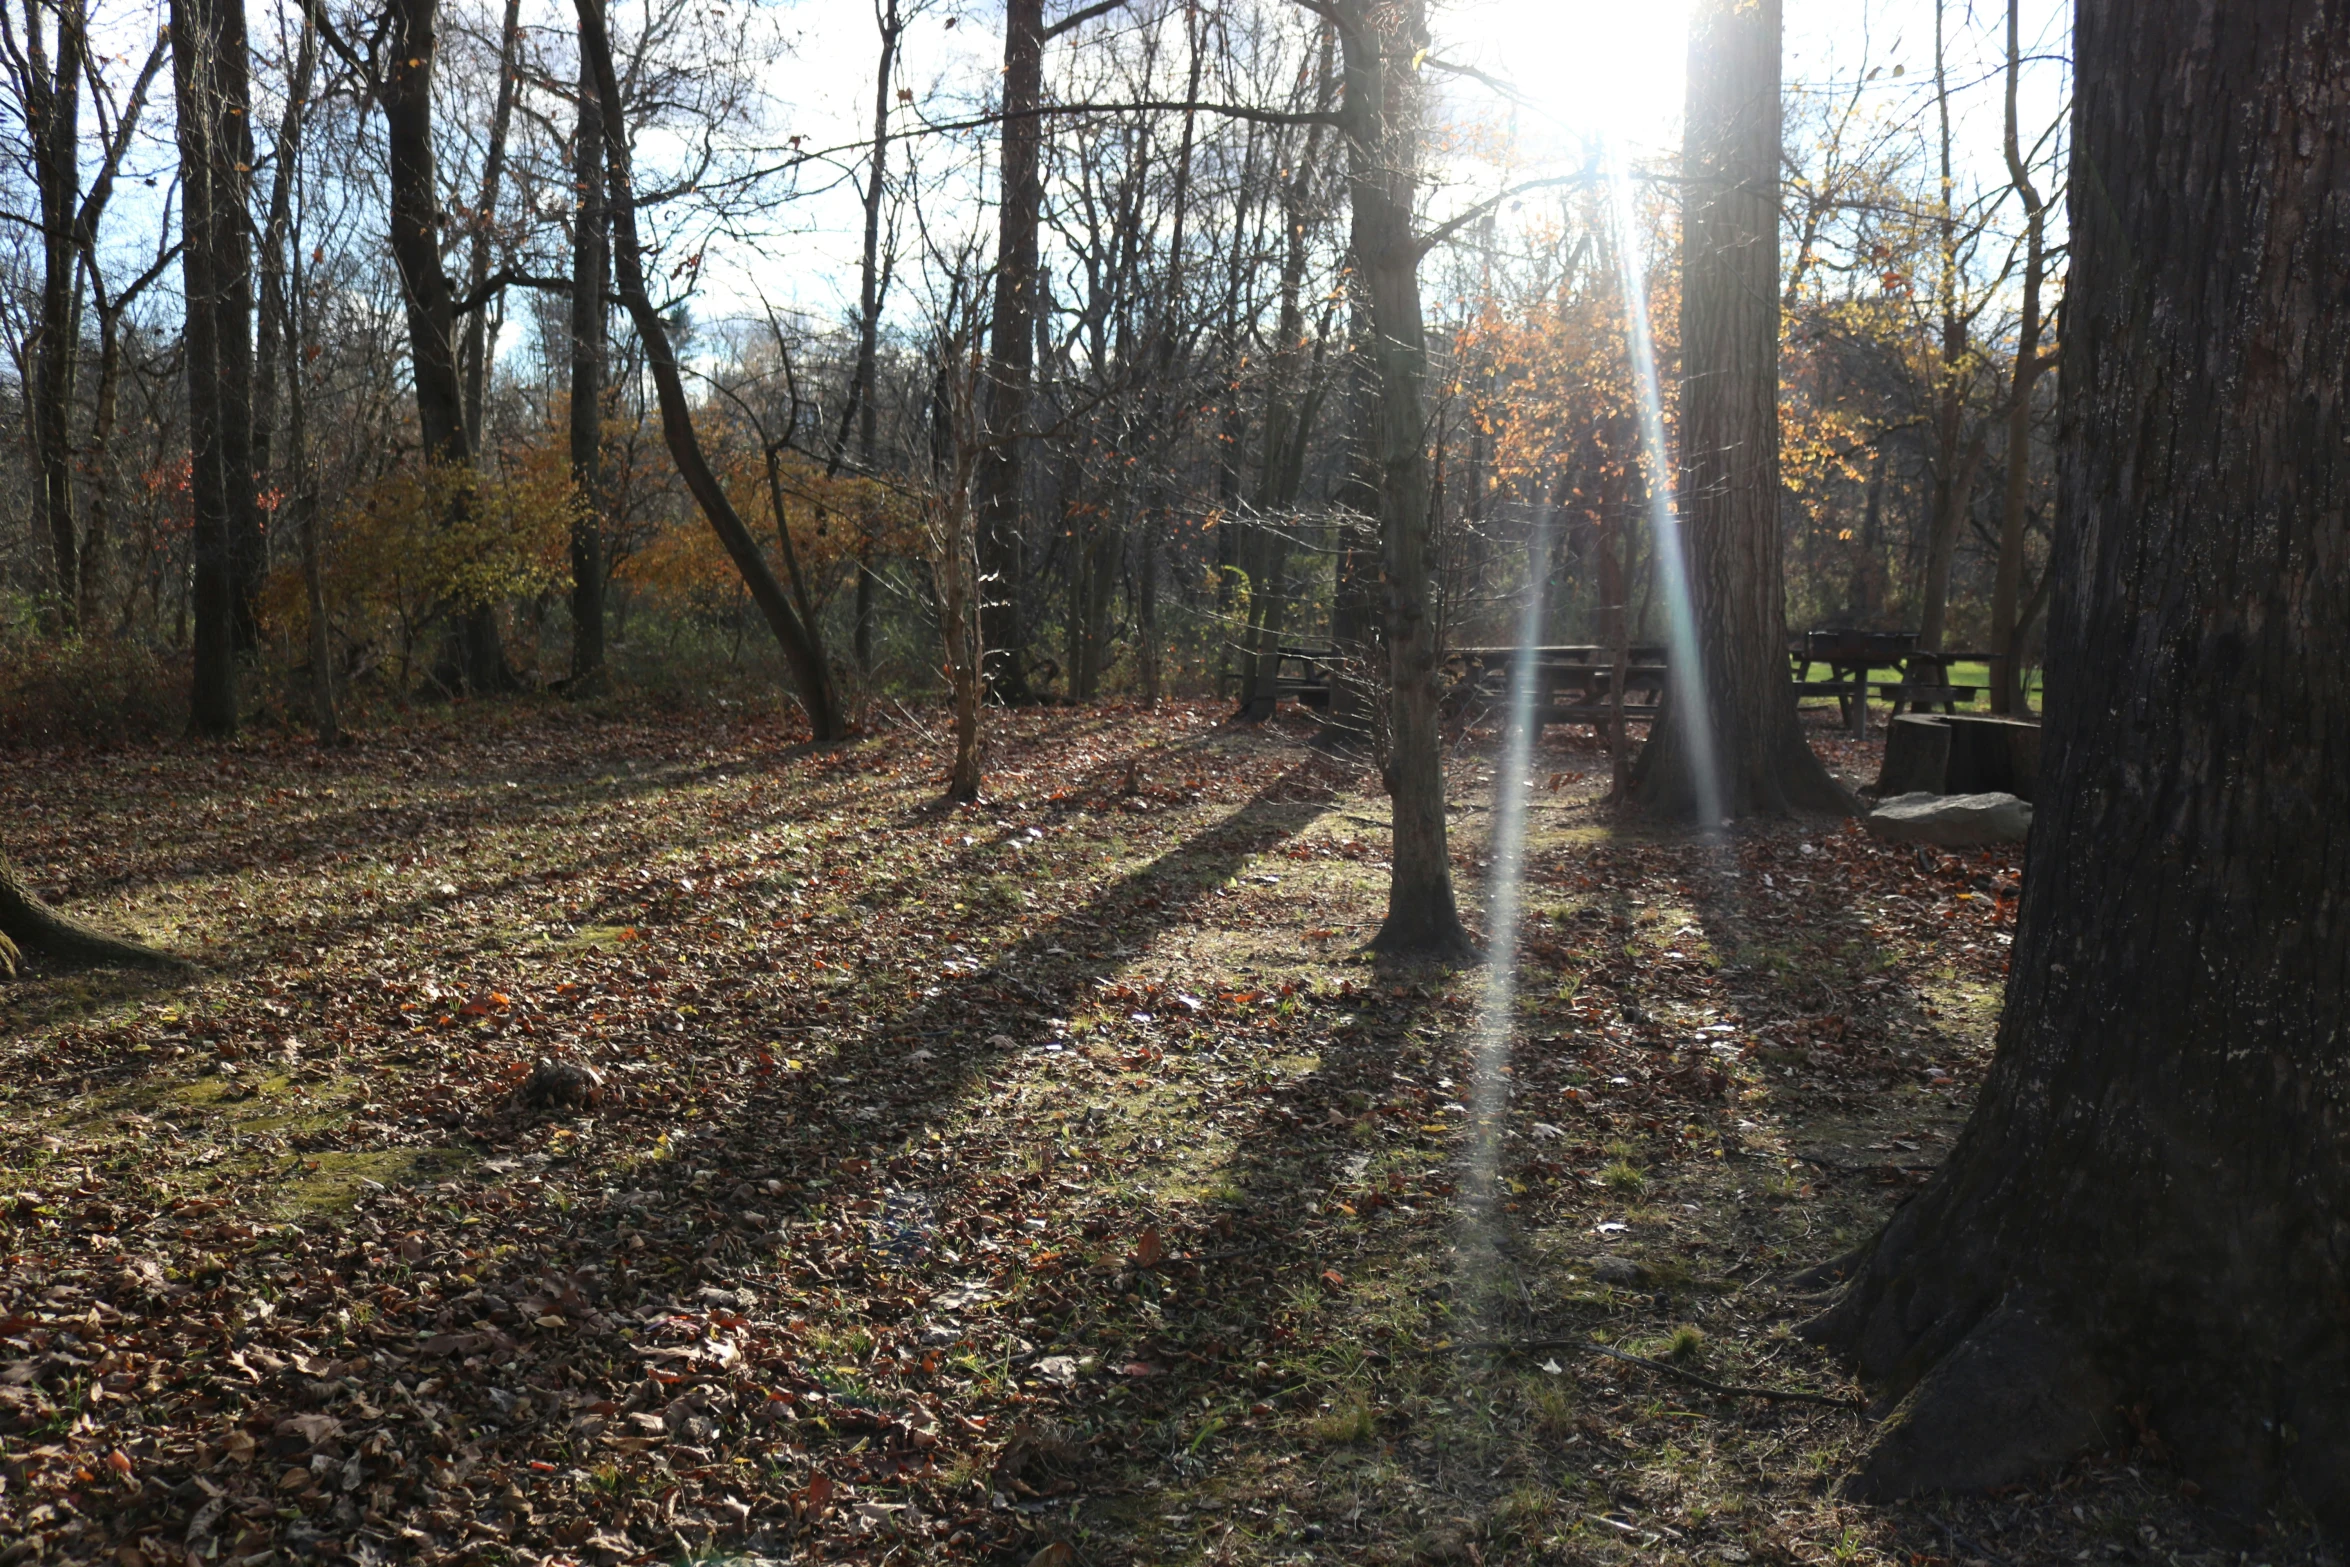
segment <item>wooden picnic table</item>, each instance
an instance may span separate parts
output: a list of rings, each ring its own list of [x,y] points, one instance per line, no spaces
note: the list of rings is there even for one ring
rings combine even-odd
[[[1611,649],[1591,644],[1540,646],[1532,650],[1538,684],[1535,708],[1541,723],[1588,723],[1598,728],[1615,719],[1617,704],[1613,698],[1614,656]],[[1466,647],[1449,650],[1443,663],[1449,682],[1442,700],[1447,712],[1458,717],[1475,704],[1490,705],[1507,699],[1521,651],[1512,647]],[[1326,645],[1286,644],[1275,649],[1275,695],[1314,709],[1328,709],[1336,654]],[[1632,722],[1653,720],[1666,682],[1666,650],[1662,645],[1640,644],[1628,648],[1621,717]]]
[[[1867,735],[1869,689],[1892,702],[1897,713],[1906,701],[1915,712],[1937,704],[1950,713],[1959,701],[1971,702],[1978,688],[1950,683],[1947,670],[1952,663],[1982,657],[1976,653],[1919,651],[1914,633],[1834,628],[1800,633],[1790,639],[1791,666],[1798,696],[1835,696],[1846,727],[1857,735]],[[1809,675],[1814,664],[1827,666],[1829,678],[1813,680]],[[1890,681],[1872,681],[1873,671],[1892,670],[1897,678]]]
[[[1449,651],[1444,664],[1452,683],[1444,698],[1448,711],[1461,714],[1474,702],[1499,703],[1509,700],[1518,670],[1530,661],[1536,686],[1532,708],[1538,723],[1587,723],[1600,730],[1617,719],[1646,722],[1655,719],[1668,679],[1667,649],[1661,644],[1634,644],[1627,648],[1622,692],[1615,691],[1615,650],[1597,644],[1561,644],[1522,649],[1510,646],[1457,648]]]

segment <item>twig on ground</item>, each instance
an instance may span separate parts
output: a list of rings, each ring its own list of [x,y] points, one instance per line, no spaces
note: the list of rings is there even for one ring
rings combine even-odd
[[[1805,1403],[1858,1412],[1864,1407],[1860,1400],[1799,1390],[1783,1390],[1723,1383],[1669,1363],[1627,1353],[1581,1339],[1531,1339],[1463,1343],[1456,1348],[1503,1353],[1552,1352],[1564,1350],[1593,1355],[1640,1366],[1681,1380],[1722,1396],[1756,1398],[1775,1401]]]

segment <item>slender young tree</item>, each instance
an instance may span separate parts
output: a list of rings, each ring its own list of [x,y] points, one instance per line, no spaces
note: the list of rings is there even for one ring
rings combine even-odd
[[[1318,373],[1319,345],[1308,348],[1303,294],[1315,228],[1314,193],[1321,170],[1327,127],[1311,126],[1279,193],[1284,233],[1274,348],[1265,397],[1262,466],[1254,505],[1260,524],[1251,530],[1244,554],[1250,597],[1238,718],[1259,723],[1270,717],[1277,703],[1278,652],[1288,600],[1289,513],[1297,501],[1323,388]],[[1331,49],[1322,53],[1320,107],[1326,110],[1338,80]]]
[[[1678,817],[1716,808],[1738,817],[1803,809],[1849,813],[1853,803],[1814,755],[1801,733],[1787,664],[1780,519],[1778,209],[1781,17],[1779,0],[1701,0],[1690,22],[1683,188],[1680,439],[1682,452],[1680,505],[1700,668],[1675,670],[1670,712],[1653,725],[1636,765],[1629,798],[1648,811]]]
[[[1811,1331],[1848,1352],[1894,1412],[1852,1483],[1866,1497],[2005,1484],[2144,1428],[2214,1500],[2254,1507],[2288,1492],[2330,1534],[2350,1529],[2350,1255],[2341,1239],[2350,1181],[2339,1143],[2350,1109],[2342,1020],[2350,1015],[2350,681],[2340,656],[2350,633],[2350,299],[2337,260],[2350,252],[2350,2],[2251,0],[2216,28],[2204,0],[2078,0],[2068,228],[2073,249],[2060,373],[2059,495],[2044,766],[1996,1058],[1970,1121],[1942,1170],[1856,1260],[1847,1292]]]
[[[863,196],[863,230],[860,266],[858,332],[849,403],[855,419],[859,464],[870,475],[878,458],[878,401],[876,384],[880,311],[886,282],[882,260],[882,225],[890,151],[890,112],[899,46],[907,23],[899,0],[875,0],[875,19],[880,38],[869,159]],[[874,568],[872,529],[862,524],[857,552],[852,645],[858,668],[869,673],[872,667],[872,625],[878,579]],[[845,460],[850,424],[845,415],[827,467],[828,477],[838,473]]]
[[[1956,544],[1971,503],[1986,444],[1983,430],[1966,431],[1967,400],[1981,363],[1973,338],[1974,319],[1991,295],[1986,290],[1971,303],[1962,298],[1963,255],[1980,223],[1962,224],[1957,205],[1947,48],[1947,0],[1934,0],[1934,99],[1938,132],[1938,194],[1934,208],[1935,302],[1940,345],[1932,382],[1933,473],[1918,645],[1929,652],[1942,650]]]
[[[2011,185],[2025,212],[2025,253],[2016,347],[2008,394],[2005,465],[1999,546],[1991,611],[1992,709],[2009,714],[2023,708],[2022,650],[2028,629],[2023,585],[2026,524],[2032,459],[2032,395],[2039,376],[2048,366],[2040,348],[2042,297],[2047,270],[2046,201],[2032,179],[2025,158],[2019,125],[2018,90],[2022,59],[2018,0],[2008,0],[2004,92],[2004,152]]]
[[[294,519],[307,608],[309,681],[314,732],[320,746],[337,746],[343,739],[334,689],[330,632],[324,586],[321,509],[308,430],[308,370],[301,348],[306,311],[296,218],[304,151],[303,136],[319,54],[315,20],[304,12],[276,142],[270,197],[262,237],[253,448],[256,473],[270,475],[274,456],[285,460],[286,511]],[[277,426],[282,411],[286,440],[282,452],[276,446]]]
[[[459,354],[465,424],[469,448],[479,451],[491,343],[489,335],[490,306],[484,295],[490,278],[497,207],[504,176],[510,130],[520,84],[521,0],[505,0],[493,113],[486,146],[480,202],[471,219],[472,234],[468,267],[468,296],[474,307],[465,317]]]
[[[847,728],[818,630],[798,613],[740,518],[701,449],[670,330],[649,296],[637,226],[624,103],[599,0],[577,0],[581,50],[594,76],[603,107],[607,189],[618,293],[636,328],[655,383],[665,441],[682,479],[729,555],[782,651],[817,741],[844,738]]]

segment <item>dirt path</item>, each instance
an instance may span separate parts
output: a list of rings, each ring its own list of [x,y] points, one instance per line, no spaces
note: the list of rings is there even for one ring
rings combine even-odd
[[[1620,828],[1596,802],[1605,760],[1579,742],[1543,748],[1496,1213],[1472,1225],[1460,1200],[1481,972],[1377,969],[1353,954],[1384,900],[1384,805],[1367,770],[1178,708],[1009,719],[982,808],[937,812],[938,749],[912,732],[813,753],[760,720],[603,722],[523,709],[385,736],[333,758],[292,745],[59,757],[10,770],[0,800],[24,872],[82,915],[203,958],[202,980],[38,971],[0,992],[0,1562],[648,1562],[700,1558],[1064,1562],[2035,1562],[2301,1560],[2280,1524],[2238,1538],[2180,1502],[2155,1453],[2124,1448],[2042,1490],[1890,1510],[1833,1497],[1865,1424],[1838,1405],[1721,1396],[1602,1347],[1718,1382],[1847,1399],[1854,1391],[1790,1330],[1809,1309],[1785,1281],[1862,1240],[1945,1153],[1989,1052],[2019,857],[1885,849],[1846,825],[1773,825],[1714,848]],[[1471,743],[1455,759],[1462,886],[1478,902],[1490,767]]]

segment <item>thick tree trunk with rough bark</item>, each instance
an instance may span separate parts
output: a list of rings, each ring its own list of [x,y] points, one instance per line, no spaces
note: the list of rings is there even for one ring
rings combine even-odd
[[[56,17],[54,66],[43,49],[42,20],[36,9],[26,11],[25,93],[42,222],[43,279],[30,345],[34,371],[32,428],[57,585],[57,613],[64,629],[75,627],[81,598],[71,425],[80,355],[80,294],[75,234],[80,202],[79,97],[87,47],[86,15],[82,0],[63,0]]]
[[[2213,1499],[2254,1506],[2288,1492],[2330,1531],[2350,1530],[2350,1168],[2340,1156],[2350,1105],[2343,1027],[2350,1010],[2350,528],[2350,297],[2338,267],[2350,244],[2350,0],[2256,0],[2214,22],[2205,0],[2080,0],[2055,573],[2044,765],[1997,1057],[1973,1116],[1945,1167],[1857,1261],[1848,1291],[1811,1331],[1850,1353],[1883,1398],[1904,1400],[1853,1481],[1865,1496],[2001,1484],[2124,1438],[2140,1420]]]
[[[193,661],[190,726],[201,735],[233,734],[238,724],[237,673],[239,603],[259,526],[251,461],[252,305],[246,198],[251,163],[245,30],[237,0],[173,0],[170,26],[182,177],[183,285],[187,305],[184,337],[191,450]]]
[[[458,471],[472,466],[455,329],[455,293],[443,264],[433,129],[433,72],[437,41],[438,0],[390,0],[392,26],[385,73],[377,92],[385,127],[390,246],[402,284],[421,442],[426,458]],[[510,690],[517,683],[505,659],[492,605],[453,605],[452,642],[441,679],[479,695]],[[471,498],[463,485],[454,488],[452,507],[469,506]]]
[[[978,621],[988,692],[1000,701],[1023,702],[1030,698],[1021,597],[1026,564],[1019,516],[1026,444],[1018,433],[1026,422],[1034,360],[1034,311],[1041,205],[1043,0],[1007,0],[1003,80],[998,242],[985,390],[988,445],[980,458],[973,501],[980,575]]]
[[[608,321],[605,299],[609,281],[608,218],[605,197],[604,121],[592,60],[581,50],[573,167],[572,289],[570,299],[569,463],[575,492],[570,547],[573,581],[571,607],[573,630],[569,689],[584,696],[601,688],[605,675],[605,566],[600,507],[600,447]]]
[[[1778,211],[1781,22],[1779,0],[1702,0],[1691,21],[1684,153],[1680,413],[1682,531],[1701,668],[1673,670],[1673,691],[1636,764],[1629,798],[1647,811],[1669,816],[1785,814],[1799,809],[1849,814],[1852,799],[1828,774],[1802,736],[1787,664],[1780,520]]]

